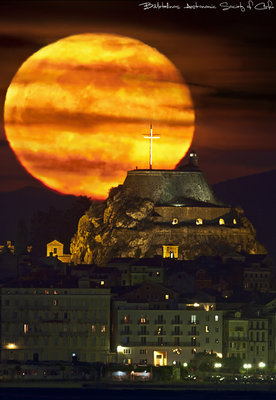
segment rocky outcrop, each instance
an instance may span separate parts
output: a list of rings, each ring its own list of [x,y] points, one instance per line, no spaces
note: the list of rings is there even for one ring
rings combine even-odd
[[[153,257],[157,255],[162,255],[162,245],[179,245],[179,259],[194,259],[203,255],[213,256],[218,255],[224,255],[235,251],[251,254],[263,254],[267,251],[256,241],[254,228],[250,222],[245,216],[241,207],[234,210],[239,219],[236,227],[221,226],[181,224],[177,225],[163,224],[156,222],[153,200],[147,198],[133,197],[125,190],[124,185],[111,189],[108,199],[102,203],[93,203],[88,211],[80,218],[77,232],[71,242],[72,262],[77,263],[93,263],[104,266],[112,257]]]

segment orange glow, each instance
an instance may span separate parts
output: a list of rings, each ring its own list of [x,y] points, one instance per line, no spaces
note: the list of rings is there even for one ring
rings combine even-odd
[[[110,188],[123,182],[127,169],[148,168],[149,148],[149,141],[144,139],[143,135],[148,134],[151,121],[155,133],[161,136],[161,140],[155,141],[153,149],[153,169],[173,168],[189,149],[194,129],[194,111],[189,91],[176,67],[164,56],[156,50],[135,39],[109,34],[81,34],[62,39],[41,49],[26,60],[19,69],[12,81],[7,92],[4,113],[6,135],[20,162],[32,175],[51,188],[67,194],[86,195],[96,198],[105,198]]]

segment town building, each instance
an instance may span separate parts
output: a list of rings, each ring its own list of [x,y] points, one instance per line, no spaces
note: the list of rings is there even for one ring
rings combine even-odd
[[[202,352],[215,354],[222,358],[222,331],[223,311],[217,311],[214,303],[194,303],[190,304],[179,302],[171,301],[169,294],[164,298],[165,302],[146,302],[114,301],[112,315],[112,330],[113,334],[112,341],[112,347],[114,351],[117,350],[118,362],[128,364],[163,366],[168,365],[182,365],[186,362],[190,362],[194,357],[196,353]]]
[[[1,362],[16,360],[24,363],[29,360],[38,361],[50,361],[57,360],[70,361],[75,360],[91,362],[101,362],[105,363],[109,361],[110,343],[110,290],[72,287],[55,287],[49,286],[39,287],[38,283],[22,287],[22,281],[20,286],[6,287],[1,288]]]
[[[244,364],[250,364],[252,368],[256,369],[261,362],[268,366],[269,360],[269,319],[266,317],[242,315],[238,310],[234,315],[225,317],[224,325],[225,339],[224,356],[228,358],[234,357],[235,358],[239,358]]]

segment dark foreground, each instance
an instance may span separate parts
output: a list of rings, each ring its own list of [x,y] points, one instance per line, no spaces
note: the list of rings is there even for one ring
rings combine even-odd
[[[183,399],[192,400],[235,400],[248,399],[258,400],[263,397],[267,400],[276,400],[276,387],[268,385],[260,385],[256,386],[252,385],[230,385],[232,386],[224,385],[172,385],[113,385],[105,387],[92,387],[80,385],[73,387],[46,387],[42,388],[36,387],[0,387],[0,398],[3,400],[73,400],[83,399],[102,400],[108,399],[117,400],[152,400],[175,399],[179,400]],[[45,382],[44,384],[51,386],[51,382]]]

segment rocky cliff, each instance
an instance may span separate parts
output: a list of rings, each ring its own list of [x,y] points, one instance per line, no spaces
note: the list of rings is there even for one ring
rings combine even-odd
[[[179,245],[179,259],[194,259],[202,255],[214,256],[227,254],[236,251],[252,254],[263,254],[267,251],[256,241],[254,228],[250,222],[245,216],[241,207],[234,210],[239,219],[236,227],[187,224],[174,225],[156,222],[155,213],[155,205],[153,200],[130,196],[123,186],[111,189],[108,199],[102,203],[93,203],[88,211],[80,218],[77,232],[71,242],[72,262],[77,263],[93,263],[104,266],[113,257],[153,257],[157,255],[162,255],[162,245]]]

